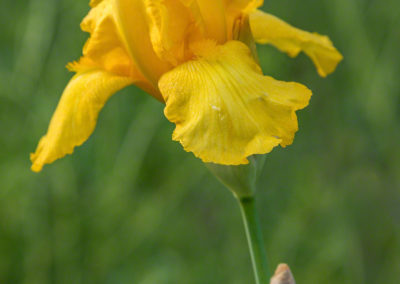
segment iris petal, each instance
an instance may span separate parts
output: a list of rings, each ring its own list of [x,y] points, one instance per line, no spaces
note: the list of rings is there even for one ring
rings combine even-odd
[[[90,7],[94,7],[98,5],[99,3],[103,1],[104,0],[90,0],[90,5],[89,3]]]
[[[190,151],[205,162],[229,165],[235,165],[248,163],[247,157],[251,155],[268,153],[277,145],[285,146],[291,144],[298,127],[295,111],[307,105],[311,95],[311,91],[301,84],[278,81],[268,76],[263,76],[259,67],[255,62],[248,47],[243,43],[236,41],[231,41],[219,47],[210,42],[204,42],[193,48],[199,59],[184,63],[166,74],[160,79],[159,88],[166,102],[165,113],[166,117],[176,125],[173,135],[173,139],[180,142],[186,151]]]
[[[149,28],[147,18],[146,6],[143,0],[111,0],[117,22],[118,29],[122,35],[123,41],[131,57],[142,74],[156,87],[158,81],[162,74],[171,69],[172,67],[170,63],[159,58],[154,49],[151,41]]]
[[[56,110],[51,121],[46,135],[42,137],[34,154],[31,154],[32,170],[36,172],[41,171],[44,164],[48,164],[73,152],[74,147],[80,145],[89,138],[95,127],[99,113],[105,103],[114,93],[128,85],[133,83],[132,79],[118,76],[99,70],[92,70],[76,74],[71,80],[64,91]]]
[[[90,37],[87,41],[83,49],[83,55],[78,62],[71,63],[67,66],[71,71],[78,72],[83,72],[94,69],[100,69],[116,75],[129,77],[136,81],[138,86],[146,91],[158,99],[163,100],[157,88],[148,81],[141,73],[129,55],[124,45],[117,27],[111,0],[104,0],[91,3],[92,8],[89,13],[84,19],[81,24],[81,29],[86,32],[90,33]]]
[[[226,15],[225,4],[223,0],[197,0],[197,3],[204,21],[206,33],[207,38],[213,39],[220,43],[225,43],[227,34],[226,19]]]
[[[69,67],[72,71],[78,72],[87,69],[100,68],[112,73],[113,73],[123,76],[130,76],[137,71],[133,63],[125,49],[120,39],[112,12],[110,1],[105,0],[100,3],[97,3],[95,7],[91,9],[89,13],[84,19],[81,24],[81,29],[91,34],[83,49],[83,57],[77,62],[70,64]]]
[[[255,10],[257,8],[263,5],[264,0],[225,0],[228,9],[232,9],[239,10],[245,13],[251,12]]]
[[[194,30],[196,21],[191,9],[184,4],[181,0],[170,0],[166,1],[146,0],[145,3],[147,18],[149,26],[151,42],[155,51],[159,58],[168,62],[175,66],[182,62],[186,59],[187,54],[186,50],[188,38]]]
[[[233,33],[235,22],[243,16],[243,14],[247,14],[252,12],[262,5],[263,4],[263,0],[225,0],[226,10],[227,33],[227,39],[230,40],[235,40]]]
[[[311,58],[315,65],[320,76],[324,77],[333,72],[338,64],[343,58],[342,56],[333,45],[329,38],[325,36],[300,30],[288,24],[276,17],[258,10],[250,14],[250,24],[255,40],[259,43],[268,43],[273,45],[280,50],[287,53],[289,56],[294,57],[298,55],[300,51],[304,52]]]

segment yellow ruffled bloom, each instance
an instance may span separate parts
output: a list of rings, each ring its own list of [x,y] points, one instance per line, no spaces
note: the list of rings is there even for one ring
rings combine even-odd
[[[226,165],[247,164],[249,155],[269,153],[276,145],[285,146],[291,144],[298,127],[295,111],[307,106],[312,92],[300,83],[278,81],[264,74],[256,61],[252,42],[241,39],[244,35],[259,43],[268,43],[295,57],[301,50],[311,58],[321,77],[333,72],[342,57],[327,37],[299,30],[271,15],[256,9],[262,5],[262,0],[93,0],[89,3],[92,8],[81,24],[82,30],[91,34],[83,49],[83,56],[79,61],[69,64],[68,68],[76,73],[67,86],[50,123],[47,133],[40,141],[35,153],[31,154],[32,170],[38,172],[45,165],[73,152],[74,147],[80,145],[89,138],[95,127],[98,115],[107,100],[117,91],[131,84],[137,85],[165,104],[165,116],[176,125],[172,138],[180,142],[186,151],[192,152],[203,161]],[[251,32],[245,28],[250,26]]]

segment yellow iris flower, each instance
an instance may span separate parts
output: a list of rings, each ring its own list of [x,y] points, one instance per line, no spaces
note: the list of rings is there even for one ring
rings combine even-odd
[[[251,40],[241,40],[245,37],[253,39],[257,42],[271,44],[294,58],[301,50],[311,58],[322,77],[334,71],[342,56],[333,46],[328,37],[300,30],[267,13],[256,9],[262,5],[262,0],[90,0],[91,10],[81,23],[82,30],[91,34],[83,49],[83,55],[79,61],[69,64],[68,68],[77,73],[72,78],[63,93],[45,136],[41,138],[35,153],[31,154],[32,170],[38,172],[45,165],[73,152],[74,147],[82,144],[93,132],[100,111],[108,99],[119,90],[131,84],[137,85],[165,104],[165,116],[176,125],[172,138],[180,142],[186,151],[192,152],[203,161],[226,165],[248,164],[247,156],[267,153],[278,145],[285,146],[291,144],[298,127],[295,111],[307,106],[312,92],[300,83],[279,81],[264,75],[256,60]]]

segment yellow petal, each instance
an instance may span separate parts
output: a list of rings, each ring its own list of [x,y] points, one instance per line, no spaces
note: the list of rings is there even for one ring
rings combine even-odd
[[[150,32],[150,37],[154,50],[160,59],[167,61],[175,66],[184,61],[189,56],[186,52],[186,46],[188,39],[188,32],[194,24],[196,20],[192,15],[190,9],[180,0],[170,0],[166,1],[150,0],[146,0],[144,1]]]
[[[162,100],[161,96],[156,85],[151,84],[141,73],[129,55],[124,45],[117,27],[111,0],[103,0],[101,1],[93,1],[89,4],[93,7],[81,23],[81,29],[91,34],[83,49],[83,57],[77,62],[70,63],[68,67],[71,71],[78,72],[83,72],[94,69],[101,69],[116,75],[130,77],[136,81],[140,81],[137,85],[148,92],[156,98]]]
[[[259,67],[255,62],[248,47],[243,43],[236,41],[230,41],[221,47],[209,42],[203,43],[193,47],[198,59],[184,63],[166,74],[160,79],[159,87],[166,102],[165,113],[166,117],[176,125],[173,135],[173,139],[180,142],[186,151],[190,151],[205,162],[229,165],[235,165],[248,163],[247,157],[251,155],[268,153],[277,145],[285,146],[291,144],[298,127],[295,111],[304,107],[308,104],[311,94],[310,90],[298,83],[278,81],[268,76],[263,76]]]
[[[89,138],[95,127],[98,115],[103,106],[110,96],[122,88],[132,83],[132,79],[118,76],[99,70],[93,70],[79,73],[73,77],[64,91],[57,108],[52,118],[46,135],[42,137],[34,154],[31,154],[32,170],[39,173],[44,164],[48,164],[73,152],[74,147],[80,145]]]
[[[142,74],[156,87],[157,83],[162,74],[171,69],[172,65],[168,62],[160,59],[154,50],[150,37],[150,33],[148,24],[146,8],[145,4],[143,0],[111,0],[117,22],[118,29],[122,35],[123,41],[131,57]]]
[[[290,57],[296,57],[300,51],[304,52],[310,57],[314,63],[320,76],[324,77],[333,72],[338,64],[342,59],[342,56],[333,45],[329,38],[325,36],[300,30],[288,24],[276,17],[258,10],[250,14],[250,24],[255,40],[260,43],[268,43],[273,45],[280,50],[287,53]]]
[[[100,2],[91,2],[92,8],[89,13],[84,19],[81,24],[81,29],[91,34],[83,49],[83,58],[81,58],[80,62],[71,64],[69,67],[75,71],[81,71],[84,69],[92,69],[95,67],[103,69],[109,72],[123,76],[131,76],[135,77],[138,72],[128,54],[121,40],[116,25],[110,0],[104,0]]]
[[[253,11],[259,7],[262,6],[264,1],[262,0],[226,0],[226,4],[229,10],[230,9],[240,10],[241,12],[248,13]]]
[[[92,7],[94,7],[99,4],[99,3],[103,1],[104,0],[90,0],[90,4],[88,4]]]
[[[226,10],[227,33],[227,40],[237,40],[234,36],[234,31],[237,21],[240,21],[243,16],[254,11],[259,7],[263,5],[263,0],[225,0]]]
[[[199,7],[205,26],[207,38],[213,39],[220,43],[225,43],[227,35],[226,18],[226,10],[224,0],[196,0]]]

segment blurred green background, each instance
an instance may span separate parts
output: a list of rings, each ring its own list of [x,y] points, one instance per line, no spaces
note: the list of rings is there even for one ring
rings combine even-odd
[[[171,140],[173,125],[164,118],[162,105],[135,87],[129,87],[112,98],[102,112],[94,135],[72,155],[48,166],[38,175],[30,171],[29,153],[33,151],[39,138],[43,135],[63,89],[71,75],[64,67],[66,63],[78,58],[87,35],[79,30],[79,23],[89,10],[88,0],[3,0],[0,14],[0,283],[138,283],[142,284],[185,283],[254,283],[251,265],[239,209],[233,196],[210,175],[202,163]],[[354,0],[317,1],[267,0],[264,9],[303,29],[329,35],[345,58],[334,74],[323,80],[318,76],[310,60],[303,55],[293,60],[269,46],[258,47],[264,72],[278,79],[302,82],[314,91],[310,106],[299,113],[300,129],[293,145],[285,149],[278,148],[269,154],[259,185],[258,204],[270,262],[275,267],[280,261],[290,264],[298,283],[386,283],[400,283],[400,59],[400,1]]]

